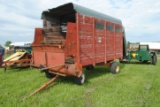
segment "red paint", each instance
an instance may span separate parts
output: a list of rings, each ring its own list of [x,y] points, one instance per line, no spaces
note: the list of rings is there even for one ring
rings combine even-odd
[[[45,67],[49,67],[64,64],[65,66],[58,67],[50,69],[50,72],[57,72],[68,75],[79,76],[81,73],[82,67],[89,65],[97,65],[101,63],[108,65],[107,62],[109,62],[116,59],[122,59],[123,55],[123,45],[122,32],[119,33],[115,32],[115,26],[120,26],[122,30],[122,26],[117,24],[87,16],[76,13],[76,22],[74,23],[68,22],[67,25],[67,30],[65,39],[60,45],[56,45],[51,43],[44,44],[43,42],[45,42],[44,34],[42,33],[42,29],[37,28],[35,31],[35,36],[33,44],[32,42],[33,56],[33,62],[34,66],[38,66],[42,65]],[[95,22],[100,22],[104,24],[104,30],[96,29],[95,26]],[[113,32],[106,30],[106,25],[111,23],[114,27],[114,32]],[[74,58],[74,63],[72,64],[66,64],[66,60],[69,56],[70,57]],[[60,38],[58,38],[58,40],[63,40]],[[61,35],[56,35],[57,37]]]
[[[113,24],[113,26],[121,26],[116,24],[114,24],[103,20],[95,19],[97,18],[92,19],[92,17],[88,17],[83,15],[78,15],[77,14],[78,18],[77,24],[80,26],[78,30],[80,32],[79,35],[80,41],[79,39],[80,51],[80,63],[84,66],[91,64],[93,65],[97,63],[105,62],[116,59],[121,59],[122,57],[122,37],[122,33],[111,32],[106,30],[101,30],[93,28],[95,26],[94,22],[101,22],[105,25],[108,23]],[[100,41],[97,40],[100,39]]]

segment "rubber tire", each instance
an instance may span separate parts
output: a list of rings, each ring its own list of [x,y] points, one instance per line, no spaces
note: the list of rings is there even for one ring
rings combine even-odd
[[[41,72],[45,72],[45,76],[48,78],[52,78],[56,76],[55,74],[48,73],[50,72],[48,70],[44,70]],[[40,65],[39,67],[40,69],[44,68],[44,66]]]
[[[156,55],[154,54],[152,58],[152,64],[155,65],[156,65],[157,59]]]
[[[116,74],[118,74],[120,71],[120,64],[117,62],[113,62],[111,65],[110,69],[111,73]],[[119,68],[118,71],[116,70],[118,65]]]
[[[76,78],[76,84],[80,85],[84,84],[85,80],[86,82],[86,77],[84,72],[83,71],[81,76]]]
[[[50,71],[46,70],[44,71],[47,78],[52,78],[56,76],[55,74],[50,73],[48,72]]]
[[[91,66],[87,66],[86,69],[87,70],[94,70],[94,66],[92,64]]]

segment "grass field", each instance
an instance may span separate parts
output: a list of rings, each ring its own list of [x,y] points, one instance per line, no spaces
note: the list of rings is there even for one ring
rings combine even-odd
[[[44,90],[29,98],[23,101],[18,101],[32,92],[39,87],[50,80],[45,77],[44,73],[40,73],[38,70],[34,69],[27,68],[23,69],[7,69],[7,73],[2,70],[4,69],[0,69],[0,107],[59,107],[159,107],[160,105],[160,59],[156,66],[149,64],[138,64],[134,63],[128,64],[121,64],[121,72],[115,75],[110,73],[108,67],[102,67],[98,66],[92,71],[83,70],[86,72],[87,79],[86,83],[82,86],[76,85],[73,78],[66,77],[66,78],[62,77],[58,78],[55,83],[51,85]]]

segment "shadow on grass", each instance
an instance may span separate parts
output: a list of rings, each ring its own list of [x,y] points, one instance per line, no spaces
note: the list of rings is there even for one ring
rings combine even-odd
[[[90,82],[89,80],[93,78],[97,78],[103,75],[106,75],[110,73],[110,67],[108,66],[96,66],[95,65],[94,70],[86,70],[84,67],[83,71],[85,72],[86,76],[86,80],[84,84],[86,86],[87,86],[91,83]],[[46,92],[46,90],[50,90],[57,86],[57,85],[62,84],[66,84],[70,86],[75,85],[76,85],[76,81],[75,83],[76,77],[73,77],[69,76],[67,77],[60,77],[54,82],[44,89],[44,90],[40,91],[40,93],[42,93]],[[120,67],[123,68],[125,67],[125,64],[120,64]],[[40,86],[40,87],[37,87],[37,89],[41,87],[43,85],[45,84],[43,82]],[[17,69],[19,70],[18,72],[21,70],[25,70],[25,68],[24,69]],[[45,73],[41,74],[44,75],[45,78]],[[47,82],[51,80],[49,78]],[[35,88],[33,91],[36,90]],[[26,69],[30,69],[28,68],[26,68]],[[79,86],[78,84],[77,86]]]
[[[108,66],[95,66],[93,70],[86,70],[84,67],[83,70],[84,71],[86,76],[86,80],[85,84],[89,84],[90,83],[89,81],[90,79],[99,77],[103,75],[109,74],[110,72],[110,67]],[[54,84],[56,83],[57,85],[57,83],[72,84],[76,84],[76,79],[77,77],[68,76],[66,77],[59,77]],[[9,72],[16,72],[14,73],[18,72],[16,73],[21,72],[27,72],[28,70],[32,70],[31,68],[27,67],[23,68],[7,68],[6,73]],[[120,68],[123,69],[125,66],[125,64],[120,64]],[[45,73],[42,73],[42,77],[43,75],[45,79],[46,78],[45,75]],[[47,80],[50,81],[50,80],[51,79]],[[39,73],[41,72],[36,72]],[[51,87],[53,86],[52,84]],[[42,84],[43,86],[43,83]]]
[[[97,78],[103,75],[106,75],[110,73],[110,67],[108,66],[95,66],[93,70],[86,70],[84,67],[83,70],[85,74],[86,78],[85,84],[84,82],[85,85],[90,84],[89,80],[93,78]],[[72,77],[68,76],[70,77],[61,77],[57,80],[55,81],[62,83],[72,84],[76,84],[76,77]],[[120,64],[120,68],[123,69],[125,66],[125,64]],[[115,75],[117,74],[112,74]]]
[[[83,70],[84,72],[86,77],[86,81],[85,84],[89,82],[87,80],[91,79],[92,78],[98,77],[104,75],[105,75],[110,72],[109,69],[109,67],[105,67],[101,66],[102,67],[99,66],[97,66],[93,69],[95,70],[86,70],[84,67]],[[58,82],[66,83],[69,84],[67,83],[72,84],[76,84],[76,77],[72,77],[70,76],[68,77],[60,77],[58,80]]]
[[[84,67],[83,71],[84,71],[86,76],[86,80],[84,84],[86,87],[89,83],[90,85],[89,79],[94,78],[101,77],[99,76],[105,75],[110,73],[110,67],[102,66],[97,66],[93,69],[95,70],[86,70]],[[61,77],[61,75],[56,81],[51,84],[43,90],[41,92],[43,93],[47,90],[53,89],[54,87],[62,83],[63,84],[67,84],[73,86],[71,85],[76,85],[75,79],[76,81],[76,77],[69,76],[65,77]],[[124,68],[124,65],[120,65],[123,66]],[[47,80],[50,81],[50,80],[51,79]],[[77,86],[81,86],[79,85],[77,85]],[[44,84],[43,82],[42,85]],[[39,88],[38,86],[37,89]]]
[[[137,64],[144,65],[153,65],[150,61],[146,62],[136,61],[126,62],[128,61],[121,63],[123,64],[134,64],[137,65],[135,64],[139,65]]]
[[[99,77],[103,75],[106,75],[112,72],[110,72],[110,67],[108,66],[95,66],[93,70],[86,70],[86,68],[83,68],[83,70],[85,74],[86,78],[85,84],[89,84],[90,82],[89,81],[90,79]],[[70,76],[64,77],[60,76],[56,81],[56,83],[72,84],[76,84],[76,79],[77,77]],[[120,68],[123,69],[125,66],[125,64],[120,64]],[[45,78],[45,73],[43,73],[41,74],[44,75]],[[19,71],[23,70],[24,69],[19,69]],[[115,75],[117,74],[112,74]]]
[[[89,79],[97,77],[108,74],[110,72],[109,67],[99,66],[97,66],[93,69],[95,70],[86,70],[84,67],[83,71],[84,71],[86,76],[86,80],[90,80]],[[64,77],[60,76],[56,81],[54,84],[62,83],[65,84],[76,84],[76,79],[77,77],[70,76]],[[56,85],[52,85],[47,88],[54,86]],[[45,73],[43,73],[41,74],[44,75],[45,78]],[[89,82],[87,81],[84,83],[86,84]],[[21,68],[20,70],[22,70]],[[49,79],[48,81],[50,81]]]

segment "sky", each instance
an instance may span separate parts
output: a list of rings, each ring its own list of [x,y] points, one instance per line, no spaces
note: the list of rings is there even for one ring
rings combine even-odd
[[[133,42],[153,42],[160,41],[160,0],[13,0],[0,0],[0,45],[4,45],[6,41],[19,42],[33,42],[34,36],[34,32],[35,28],[40,28],[42,27],[42,23],[41,16],[42,11],[49,9],[54,8],[60,5],[70,2],[77,4],[108,15],[119,19],[122,20],[123,25],[125,29],[127,42],[128,41]]]

